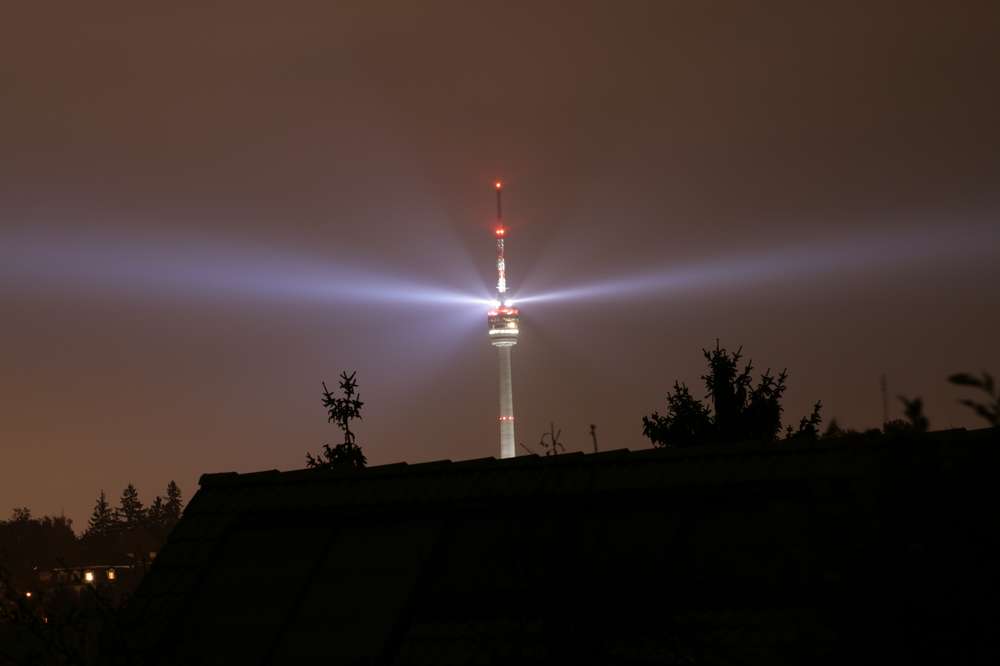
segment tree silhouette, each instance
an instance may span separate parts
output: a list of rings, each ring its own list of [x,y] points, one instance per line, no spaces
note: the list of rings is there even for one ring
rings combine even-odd
[[[137,490],[133,484],[129,483],[122,493],[116,513],[116,518],[119,526],[127,530],[134,529],[144,524],[145,520],[146,512],[139,498]]]
[[[51,516],[33,517],[28,507],[18,507],[13,510],[10,520],[0,520],[0,565],[7,567],[16,578],[26,583],[36,578],[38,569],[53,566],[61,556],[75,556],[78,551],[78,540],[72,529],[72,521],[64,516]],[[0,645],[4,641],[0,637]]]
[[[164,524],[164,499],[159,495],[157,495],[146,511],[146,521],[149,527],[156,529],[161,529]]]
[[[922,398],[918,397],[911,399],[901,395],[897,396],[904,406],[904,414],[909,425],[915,432],[926,432],[929,427],[929,421],[924,412],[923,403]]]
[[[836,418],[832,418],[821,437],[824,439],[833,439],[843,437],[854,437],[860,434],[857,430],[850,428],[845,428],[841,427]],[[881,430],[875,428],[865,432],[865,434],[874,435],[880,434]]]
[[[171,480],[168,484],[166,490],[166,500],[163,507],[163,513],[162,522],[167,529],[172,528],[180,519],[183,507],[181,491],[175,481]]]
[[[107,500],[104,490],[101,490],[88,524],[88,528],[84,536],[91,537],[101,537],[106,536],[113,532],[115,527],[115,515]]]
[[[363,404],[357,391],[356,371],[348,374],[345,370],[340,376],[339,387],[344,397],[335,397],[323,381],[323,404],[328,410],[328,422],[335,422],[344,434],[344,441],[332,447],[325,443],[320,453],[316,457],[307,452],[307,467],[315,468],[362,469],[368,462],[349,425],[352,420],[361,418],[360,411]]]
[[[772,442],[776,440],[781,431],[782,397],[786,387],[787,371],[783,370],[775,376],[769,369],[761,374],[757,383],[753,385],[752,362],[748,362],[741,370],[742,348],[731,354],[717,342],[715,349],[702,351],[708,363],[708,373],[702,377],[711,407],[694,397],[684,383],[674,381],[673,392],[667,394],[667,409],[664,416],[655,411],[651,415],[643,417],[643,434],[656,446],[691,446],[712,443],[730,443],[744,441]],[[786,440],[813,440],[818,437],[821,403],[817,402],[811,415],[801,420],[797,431],[789,427],[786,431]]]
[[[899,394],[898,398],[903,405],[905,419],[893,419],[884,424],[883,432],[890,435],[917,432],[926,432],[929,427],[929,421],[924,414],[922,398],[918,397],[911,399]]]
[[[955,373],[948,378],[949,382],[958,386],[964,386],[978,389],[987,395],[988,400],[984,402],[979,402],[969,399],[962,399],[958,402],[968,407],[991,425],[996,426],[1000,425],[1000,392],[997,388],[994,379],[990,373],[984,371],[981,377],[977,377],[969,373]]]
[[[849,432],[840,426],[836,418],[832,418],[829,422],[827,427],[822,436],[825,439],[843,437]]]
[[[556,430],[553,422],[550,422],[550,432],[542,434],[539,441],[539,445],[545,452],[545,456],[557,455],[561,452],[565,452],[564,446],[559,440],[561,433],[561,429]],[[548,441],[545,440],[548,436]]]
[[[713,437],[713,420],[707,407],[691,395],[687,386],[675,381],[673,393],[667,393],[667,412],[665,417],[654,411],[650,416],[643,416],[643,434],[656,446],[675,446],[682,447],[705,443]]]
[[[786,435],[784,439],[794,441],[816,441],[820,438],[819,427],[822,421],[821,414],[821,401],[817,401],[814,406],[813,410],[809,416],[800,418],[799,429],[795,430],[789,425],[786,429]]]
[[[165,497],[157,495],[146,511],[146,525],[152,529],[167,533],[179,520],[183,505],[181,498],[181,492],[175,481],[171,480],[167,485]]]

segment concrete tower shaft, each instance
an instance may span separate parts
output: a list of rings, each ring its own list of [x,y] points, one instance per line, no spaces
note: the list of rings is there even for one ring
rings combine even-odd
[[[515,458],[516,452],[512,395],[511,358],[511,349],[513,345],[498,346],[499,364],[500,414],[499,418],[500,430],[500,458]]]

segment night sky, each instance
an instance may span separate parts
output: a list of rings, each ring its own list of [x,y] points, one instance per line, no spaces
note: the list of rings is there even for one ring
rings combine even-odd
[[[759,368],[789,368],[785,422],[795,422],[820,398],[825,416],[860,430],[881,423],[880,374],[887,374],[890,394],[923,395],[932,428],[981,426],[945,378],[959,370],[999,372],[1000,183],[1000,22],[996,2],[925,3],[585,2],[239,2],[194,3],[11,3],[0,22],[0,509],[27,504],[36,514],[65,512],[82,528],[100,488],[114,498],[132,481],[147,502],[175,478],[189,498],[201,472],[302,468],[306,451],[340,441],[320,402],[320,381],[334,382],[341,369],[357,369],[365,411],[358,436],[371,464],[497,456],[497,356],[487,339],[484,301],[493,285],[493,179],[504,178],[510,284],[522,304],[522,335],[513,355],[518,439],[531,446],[554,420],[569,450],[590,448],[588,424],[597,423],[601,449],[645,447],[640,418],[661,405],[675,378],[700,387],[704,345],[743,346]]]

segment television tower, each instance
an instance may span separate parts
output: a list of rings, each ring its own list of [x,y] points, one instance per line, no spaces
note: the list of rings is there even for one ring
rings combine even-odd
[[[498,349],[499,359],[499,378],[500,400],[499,422],[500,426],[500,458],[513,458],[516,454],[511,373],[511,349],[517,343],[519,331],[519,312],[507,294],[506,271],[504,253],[504,244],[507,231],[503,225],[501,196],[503,187],[502,181],[496,181],[497,221],[495,230],[497,259],[497,299],[493,308],[488,312],[489,338],[492,345]]]

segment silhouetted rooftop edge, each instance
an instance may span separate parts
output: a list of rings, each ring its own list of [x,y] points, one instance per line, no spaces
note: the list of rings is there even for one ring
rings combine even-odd
[[[313,481],[341,478],[360,479],[405,475],[419,475],[425,473],[476,471],[484,469],[508,470],[523,467],[571,466],[654,460],[679,462],[692,459],[737,458],[752,456],[796,456],[823,451],[857,448],[890,447],[901,445],[912,445],[913,440],[931,441],[949,439],[956,437],[978,439],[995,435],[999,428],[972,429],[957,428],[924,433],[911,433],[905,436],[857,434],[811,442],[745,443],[710,445],[681,448],[616,449],[594,453],[573,452],[552,456],[524,455],[508,459],[489,457],[455,461],[447,459],[417,463],[398,462],[367,467],[360,470],[312,469],[299,469],[282,472],[274,469],[243,473],[231,472],[204,473],[198,481],[201,487],[212,487],[231,484],[284,483],[298,480]]]

